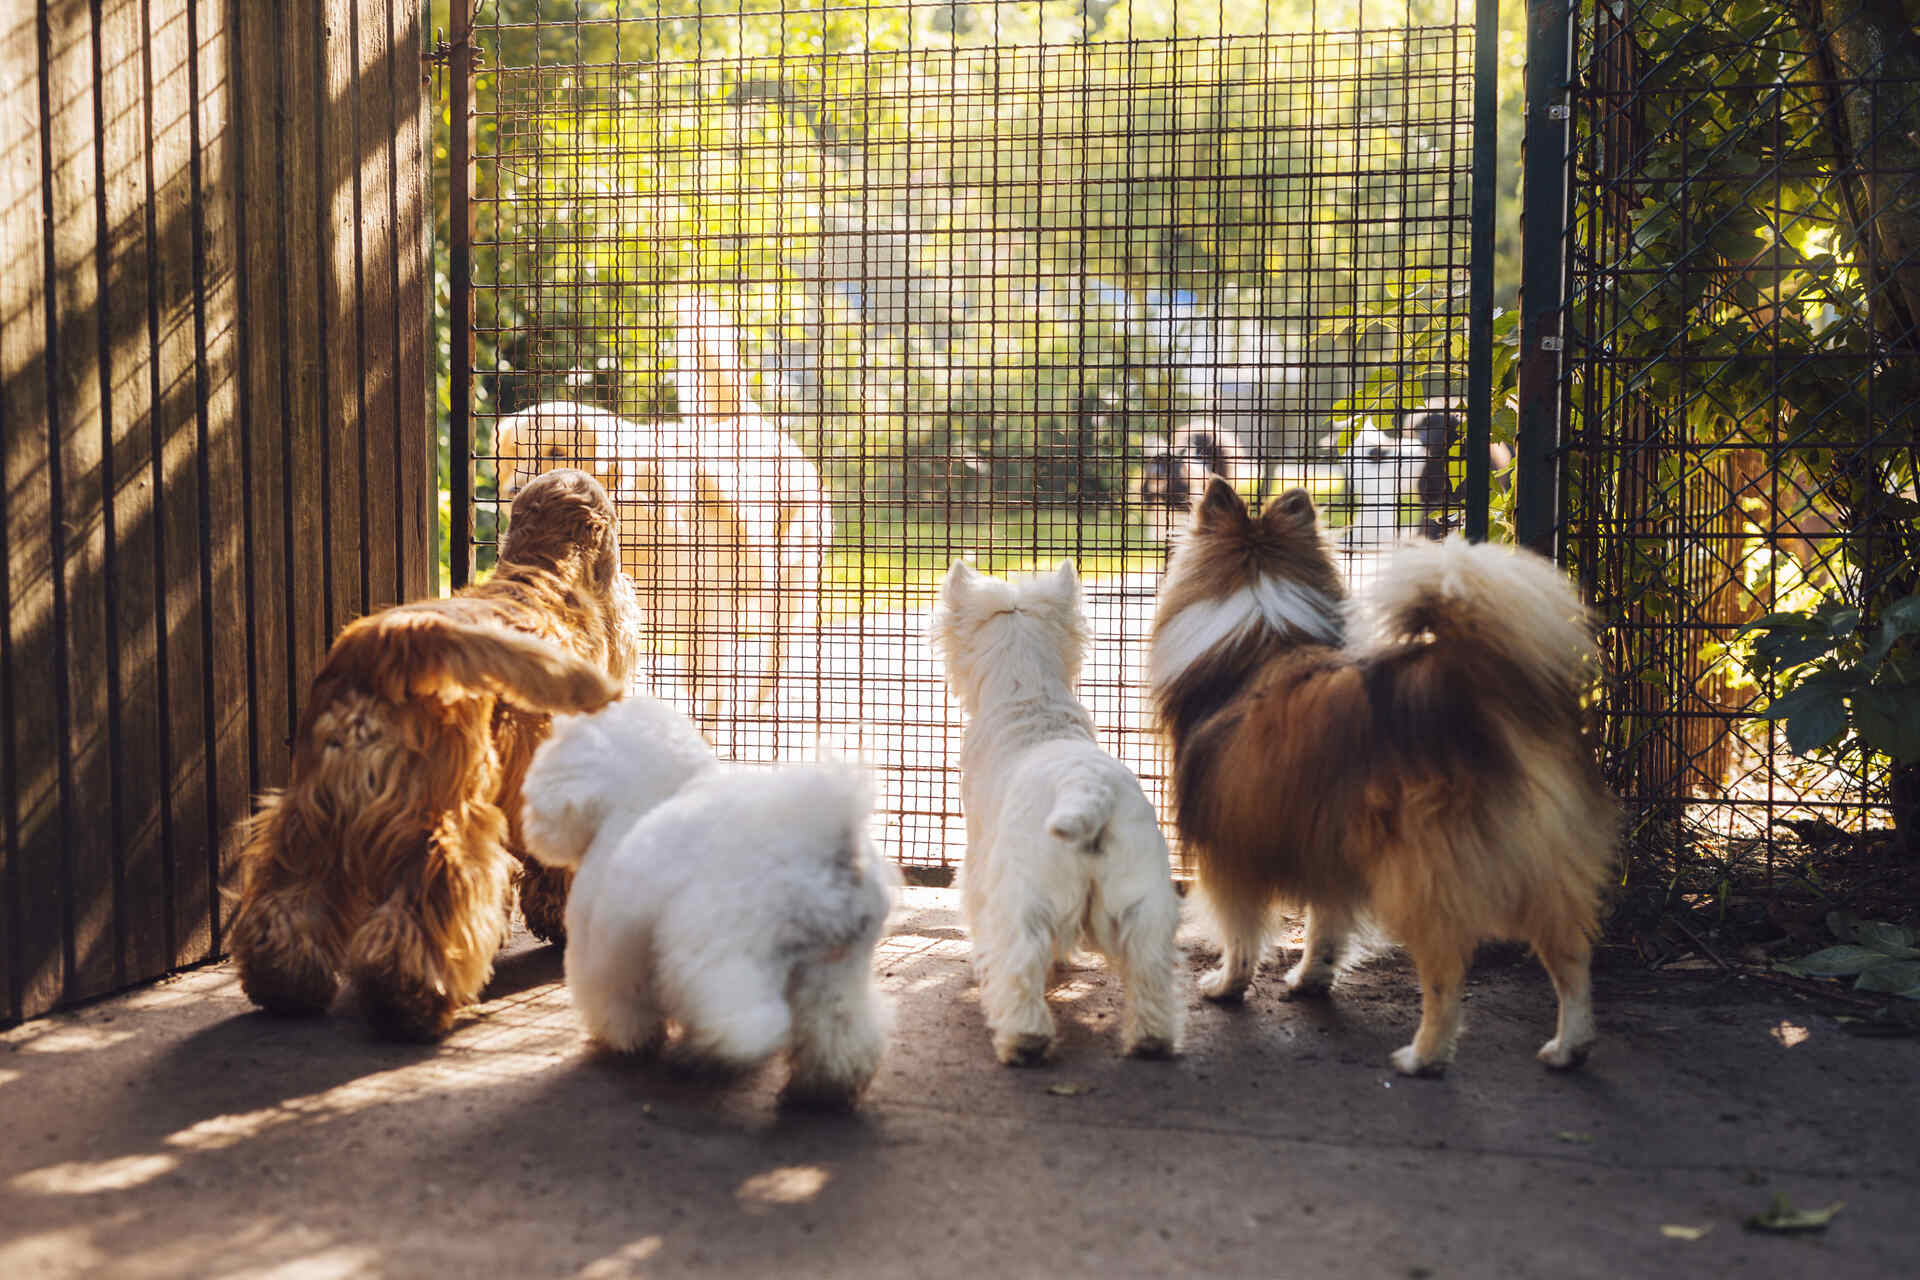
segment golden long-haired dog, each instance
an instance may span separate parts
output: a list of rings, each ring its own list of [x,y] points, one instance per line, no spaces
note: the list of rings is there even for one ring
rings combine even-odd
[[[1371,915],[1409,949],[1424,991],[1419,1032],[1392,1060],[1404,1074],[1439,1073],[1451,1059],[1459,1029],[1462,985],[1476,943],[1498,937],[1530,941],[1560,996],[1557,1032],[1538,1055],[1550,1067],[1579,1064],[1594,1042],[1588,967],[1599,895],[1611,869],[1619,819],[1584,738],[1580,696],[1592,649],[1585,612],[1566,580],[1546,559],[1493,546],[1427,542],[1398,549],[1350,610],[1308,494],[1291,489],[1254,517],[1231,486],[1215,476],[1194,510],[1160,591],[1148,671],[1157,719],[1172,748],[1176,819],[1223,930],[1223,962],[1201,984],[1212,999],[1241,997],[1259,964],[1268,909],[1279,901],[1307,908],[1305,951],[1285,980],[1292,991],[1324,990],[1332,981],[1357,918]]]
[[[238,902],[229,937],[248,998],[270,1011],[293,1014],[325,1011],[344,972],[357,985],[376,1030],[401,1039],[444,1035],[456,1011],[478,997],[509,927],[520,839],[519,786],[552,712],[592,712],[620,695],[633,662],[635,621],[630,589],[618,571],[614,510],[600,485],[580,471],[549,471],[523,488],[514,502],[497,569],[490,579],[455,596],[394,607],[359,619],[341,631],[316,677],[295,738],[290,784],[265,798],[244,830]],[[531,928],[545,938],[560,936],[568,875],[529,864],[521,900]]]
[[[680,422],[631,421],[600,407],[561,401],[542,402],[501,418],[494,428],[501,492],[507,494],[544,466],[569,465],[587,470],[621,500],[623,564],[639,592],[653,636],[676,642],[684,662],[686,685],[697,715],[710,723],[717,719],[731,672],[748,672],[753,707],[767,708],[778,690],[788,647],[798,630],[817,622],[820,580],[833,526],[819,471],[801,448],[752,400],[736,327],[705,299],[692,295],[676,303],[676,380]],[[762,648],[752,664],[740,659],[743,640]]]

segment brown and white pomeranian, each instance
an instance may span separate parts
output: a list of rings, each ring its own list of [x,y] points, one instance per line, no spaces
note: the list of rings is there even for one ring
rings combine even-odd
[[[1253,516],[1229,483],[1215,476],[1194,508],[1159,593],[1148,671],[1157,720],[1172,745],[1177,823],[1222,928],[1223,962],[1201,982],[1204,995],[1220,1001],[1242,997],[1258,966],[1269,908],[1281,902],[1306,908],[1305,952],[1285,978],[1292,992],[1322,991],[1331,984],[1357,921],[1369,916],[1405,945],[1417,965],[1423,996],[1419,1031],[1391,1060],[1405,1074],[1439,1074],[1454,1055],[1464,977],[1478,941],[1511,937],[1532,943],[1559,994],[1558,1030],[1537,1055],[1552,1068],[1581,1063],[1595,1039],[1589,988],[1590,945],[1601,891],[1612,869],[1619,814],[1585,742],[1580,694],[1593,656],[1588,617],[1568,581],[1550,562],[1530,553],[1460,541],[1408,545],[1393,552],[1373,583],[1349,605],[1306,491],[1290,489]]]

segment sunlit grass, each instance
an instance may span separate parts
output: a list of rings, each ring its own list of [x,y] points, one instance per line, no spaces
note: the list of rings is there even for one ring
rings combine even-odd
[[[1135,572],[1156,572],[1164,565],[1166,524],[1139,510],[1089,505],[1077,510],[1071,506],[1010,508],[921,515],[898,508],[837,510],[833,544],[828,551],[822,585],[823,616],[829,621],[843,621],[871,612],[917,608],[932,600],[953,559],[964,556],[985,572],[1002,575],[1047,571],[1064,558],[1072,559],[1083,579],[1095,580]]]

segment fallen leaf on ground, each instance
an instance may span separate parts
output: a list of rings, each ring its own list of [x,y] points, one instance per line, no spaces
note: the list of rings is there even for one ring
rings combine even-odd
[[[1696,1241],[1707,1235],[1712,1229],[1711,1224],[1699,1226],[1676,1224],[1663,1224],[1660,1229],[1661,1234],[1668,1238],[1691,1241]]]
[[[1746,1221],[1748,1229],[1778,1233],[1810,1232],[1824,1230],[1844,1205],[1844,1201],[1837,1201],[1823,1208],[1798,1210],[1783,1193],[1776,1193],[1767,1211],[1749,1217]]]
[[[1077,1096],[1093,1092],[1093,1086],[1075,1082],[1057,1082],[1048,1086],[1046,1091],[1051,1095],[1060,1096]]]

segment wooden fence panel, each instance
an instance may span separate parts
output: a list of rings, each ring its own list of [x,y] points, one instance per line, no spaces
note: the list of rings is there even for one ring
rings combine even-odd
[[[0,660],[0,1022],[31,1016],[218,954],[224,844],[255,790],[283,783],[300,700],[335,628],[366,609],[424,591],[432,581],[433,453],[426,353],[425,190],[418,0],[326,0],[318,6],[266,6],[238,0],[47,0],[0,21],[0,218],[6,254],[0,289],[0,419],[5,428]]]

